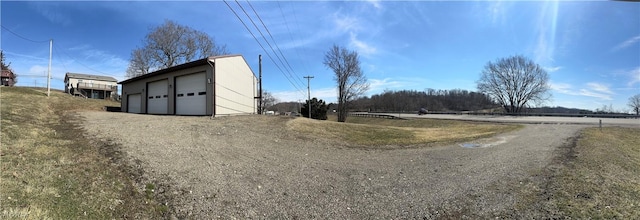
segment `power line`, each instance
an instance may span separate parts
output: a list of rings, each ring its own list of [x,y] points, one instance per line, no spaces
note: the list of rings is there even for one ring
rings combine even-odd
[[[300,26],[300,25],[295,8],[293,8],[293,4],[291,4],[292,13],[294,17],[294,21],[296,21],[295,23],[298,30],[302,30]],[[302,50],[305,50],[303,46]],[[299,34],[298,36],[299,38],[297,39],[300,39]],[[306,63],[306,59],[305,61],[302,61]],[[309,71],[307,68],[307,72]],[[301,57],[300,54],[299,56]],[[298,48],[297,46],[296,48]]]
[[[281,56],[282,57],[293,74],[297,76],[293,77],[299,81],[299,82],[303,84],[299,77],[295,72],[286,58],[279,47],[277,43],[273,37],[269,30],[263,21],[250,2],[247,0],[247,2],[253,11],[256,16],[262,24],[264,28],[267,32],[274,43],[277,49]]]
[[[252,36],[267,55],[272,62],[280,71],[290,83],[291,85],[295,87],[297,91],[304,95],[304,94],[301,89],[296,86],[291,80],[284,72],[280,66],[276,63],[272,57],[252,32],[245,23],[236,12],[229,4],[226,0],[223,0],[224,2],[228,7],[240,21],[247,30]]]
[[[294,79],[298,78],[294,76],[293,75],[290,70],[286,68],[286,66],[278,54],[274,49],[270,42],[267,40],[265,36],[260,29],[249,15],[242,6],[237,0],[235,0],[235,1],[240,8],[245,14],[250,21],[252,23],[263,39],[267,44],[278,59],[286,71],[288,72],[289,76],[293,78]],[[302,87],[301,84],[299,84],[297,85]],[[298,83],[299,83],[299,81],[295,82]]]
[[[287,20],[279,1],[277,3],[279,8],[286,27],[290,38],[292,42],[299,43],[299,39],[294,40],[293,38],[293,34],[292,34]],[[309,72],[309,69],[306,60],[303,59],[302,64],[303,62],[303,66],[306,72]],[[299,58],[303,57],[300,55],[300,52],[297,46],[295,47],[294,47],[297,55]],[[295,14],[295,9],[294,12]]]
[[[0,25],[2,28],[16,36],[22,39],[35,43],[45,43],[50,41],[48,40],[42,41],[38,41],[27,38],[20,35],[16,33],[2,25]]]
[[[116,75],[103,72],[92,68],[79,61],[77,60],[79,59],[75,59],[65,51],[60,49],[60,48],[56,46],[58,45],[54,45],[54,47],[58,50],[60,50],[70,59],[84,67],[95,72],[110,76],[115,77],[119,77],[123,75]]]

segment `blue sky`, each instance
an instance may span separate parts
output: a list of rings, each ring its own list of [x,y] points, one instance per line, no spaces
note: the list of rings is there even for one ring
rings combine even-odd
[[[273,52],[235,1],[227,2],[248,26],[268,52],[263,50],[246,28],[223,1],[172,2],[168,1],[134,2],[93,1],[87,2],[21,2],[1,1],[1,47],[15,72],[20,76],[18,86],[45,86],[49,52],[48,39],[53,39],[52,87],[62,89],[64,74],[68,72],[109,75],[123,81],[131,51],[140,45],[149,29],[169,19],[209,34],[219,43],[225,44],[231,53],[244,55],[254,71],[258,75],[258,53],[263,55],[263,87],[282,101],[306,100],[306,75],[315,76],[311,81],[311,96],[334,102],[337,96],[332,71],[322,65],[324,54],[334,43],[359,52],[362,68],[372,86],[368,95],[388,90],[458,89],[474,90],[482,69],[487,62],[514,55],[524,55],[546,68],[550,75],[553,99],[544,105],[582,108],[592,110],[611,104],[615,110],[628,111],[626,104],[629,97],[640,92],[640,3],[600,1],[593,2],[537,1],[527,2],[505,1],[459,1],[451,2],[429,1],[350,1],[346,2],[294,1],[279,2],[269,1],[251,1],[252,5],[272,35],[273,41],[246,1],[239,1],[276,51]],[[289,64],[284,65],[276,58],[278,47]]]

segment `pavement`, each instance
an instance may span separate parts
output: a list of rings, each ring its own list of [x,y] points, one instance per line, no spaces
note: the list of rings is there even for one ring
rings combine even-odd
[[[461,115],[439,114],[428,114],[424,115],[410,114],[384,113],[375,113],[378,114],[384,114],[396,116],[403,118],[420,118],[443,119],[457,120],[478,121],[510,123],[535,124],[566,124],[589,125],[599,126],[600,122],[601,122],[603,126],[615,126],[636,127],[640,127],[640,119],[609,118],[587,117],[561,117],[539,116],[511,116],[481,115]]]

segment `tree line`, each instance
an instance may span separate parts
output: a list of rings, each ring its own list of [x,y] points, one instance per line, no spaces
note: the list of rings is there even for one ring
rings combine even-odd
[[[401,111],[416,111],[422,108],[432,111],[472,111],[500,107],[497,103],[493,102],[491,98],[485,94],[461,89],[445,90],[426,89],[425,91],[405,90],[393,91],[387,90],[380,94],[373,95],[370,97],[361,97],[352,101],[352,111],[394,112]]]

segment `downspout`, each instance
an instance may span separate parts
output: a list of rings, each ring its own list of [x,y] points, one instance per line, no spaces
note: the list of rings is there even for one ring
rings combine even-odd
[[[216,111],[216,93],[215,80],[216,76],[215,69],[215,59],[213,63],[209,58],[207,58],[207,63],[211,66],[212,72],[212,80],[211,78],[212,84],[212,96],[213,102],[211,119],[213,119],[215,117]]]

